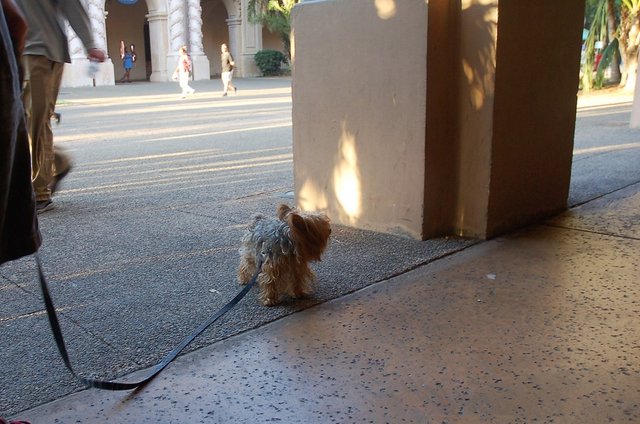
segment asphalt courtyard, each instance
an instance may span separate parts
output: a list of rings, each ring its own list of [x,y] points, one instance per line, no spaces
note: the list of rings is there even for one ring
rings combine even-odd
[[[58,110],[62,115],[61,125],[55,129],[57,144],[74,157],[74,168],[54,200],[56,209],[39,216],[44,242],[40,252],[74,366],[82,375],[110,379],[153,365],[185,335],[238,292],[235,276],[238,260],[237,249],[243,228],[254,213],[273,214],[278,203],[293,202],[293,165],[291,131],[291,81],[285,78],[237,80],[238,94],[221,98],[219,81],[195,82],[196,95],[181,100],[176,83],[136,83],[107,87],[63,89]],[[335,226],[327,256],[315,267],[320,283],[313,297],[267,309],[259,304],[253,291],[234,310],[196,340],[186,351],[193,351],[317,305],[390,279],[478,244],[473,241],[449,238],[421,242],[400,237]],[[25,258],[0,267],[0,415],[11,416],[82,389],[64,367],[52,339],[42,305],[33,258]],[[569,204],[574,208],[640,183],[640,132],[628,128],[630,96],[610,95],[580,98]]]

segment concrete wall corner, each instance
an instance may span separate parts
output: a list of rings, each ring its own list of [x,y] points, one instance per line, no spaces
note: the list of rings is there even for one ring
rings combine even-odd
[[[334,222],[355,227],[422,238],[424,203],[424,150],[426,86],[427,6],[425,0],[409,0],[401,2],[379,2],[373,0],[305,2],[295,6],[293,14],[293,138],[295,191],[297,204],[304,209],[325,210]]]

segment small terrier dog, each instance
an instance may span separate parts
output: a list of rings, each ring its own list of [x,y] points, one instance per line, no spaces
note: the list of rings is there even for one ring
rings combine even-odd
[[[309,261],[321,261],[321,256],[326,248],[331,233],[330,220],[324,213],[301,212],[282,203],[277,210],[278,219],[266,218],[261,215],[255,216],[242,239],[242,245],[239,251],[241,258],[238,274],[240,285],[246,285],[254,275],[261,255],[263,259],[262,271],[258,274],[257,283],[260,289],[260,300],[266,306],[277,305],[285,294],[295,298],[311,295],[314,286],[315,274],[309,267]]]

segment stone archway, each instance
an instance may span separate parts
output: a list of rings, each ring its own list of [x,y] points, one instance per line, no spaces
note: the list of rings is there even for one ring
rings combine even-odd
[[[236,75],[242,77],[259,75],[253,57],[256,52],[262,49],[262,30],[261,26],[249,23],[246,16],[247,0],[202,0],[202,29],[205,53],[211,58],[211,75],[220,75],[220,47],[221,43],[227,43],[236,63]]]
[[[106,40],[106,50],[114,65],[114,75],[115,81],[119,80],[124,72],[120,55],[120,42],[124,40],[125,46],[135,45],[137,59],[130,78],[135,81],[146,81],[152,69],[151,53],[149,47],[154,44],[145,39],[145,29],[148,9],[147,2],[139,1],[132,5],[124,5],[112,0],[103,2],[105,10]]]
[[[194,64],[193,74],[195,79],[209,79],[220,72],[220,43],[227,42],[236,62],[236,75],[242,77],[259,75],[253,55],[262,48],[262,27],[248,22],[246,15],[247,0],[140,0],[131,5],[124,5],[115,0],[81,0],[86,8],[94,28],[98,45],[108,53],[109,59],[99,66],[99,72],[92,79],[87,73],[88,62],[83,46],[69,29],[72,58],[72,64],[66,67],[62,86],[113,85],[124,73],[120,56],[120,40],[128,45],[135,44],[138,59],[132,75],[133,80],[169,81],[177,59],[178,47],[187,45]],[[211,64],[206,54],[215,59]]]
[[[218,77],[221,71],[220,56],[220,45],[224,42],[228,43],[228,26],[226,22],[228,18],[228,11],[227,7],[222,0],[203,0],[202,4],[203,36],[203,45],[205,54],[210,58],[210,75],[213,77]]]
[[[123,73],[119,57],[120,41],[124,40],[127,45],[131,43],[144,48],[138,48],[138,63],[142,65],[132,72],[132,79],[156,81],[169,81],[178,56],[177,51],[182,45],[187,45],[193,61],[193,71],[194,79],[209,79],[209,62],[202,49],[201,11],[200,0],[141,0],[132,5],[123,5],[115,0],[84,0],[92,2],[99,2],[107,8],[108,16],[108,52],[116,64],[116,78]]]

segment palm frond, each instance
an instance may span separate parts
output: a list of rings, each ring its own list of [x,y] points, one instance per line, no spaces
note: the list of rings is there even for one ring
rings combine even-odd
[[[270,31],[281,38],[283,42],[283,46],[287,56],[290,57],[291,10],[301,0],[248,0],[247,5],[247,14],[249,22],[262,25]]]
[[[619,46],[619,42],[616,37],[613,41],[608,44],[602,52],[602,56],[600,62],[598,63],[596,75],[595,82],[596,87],[601,88],[604,83],[604,72],[611,64],[616,57],[618,53]]]
[[[596,42],[605,42],[608,34],[607,29],[607,4],[606,0],[599,0],[595,12],[589,31],[589,33],[584,43],[584,52],[585,58],[582,67],[582,86],[583,90],[588,91],[594,86],[594,77],[593,73],[595,65],[596,47]]]

